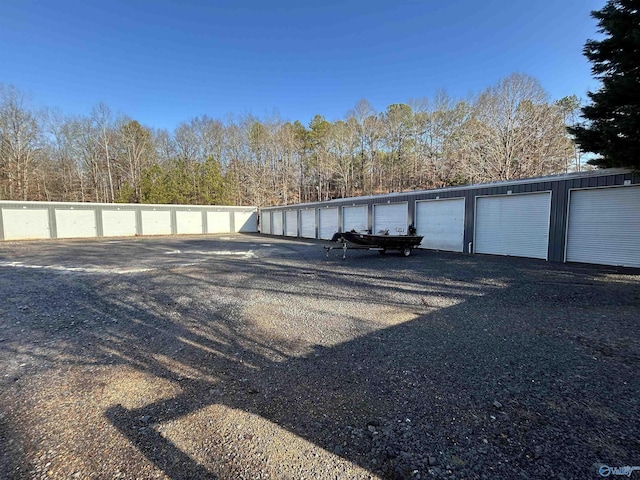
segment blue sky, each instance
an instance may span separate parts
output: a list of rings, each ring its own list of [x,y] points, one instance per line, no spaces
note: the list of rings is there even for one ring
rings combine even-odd
[[[306,125],[316,113],[330,120],[340,119],[363,97],[379,111],[391,104],[422,97],[432,98],[439,88],[458,98],[480,92],[513,72],[525,73],[538,79],[554,100],[573,93],[585,99],[587,90],[598,90],[599,83],[591,77],[590,65],[581,53],[585,40],[598,37],[590,11],[603,7],[605,0],[508,0],[338,1],[334,0],[306,1],[78,0],[0,0],[0,83],[13,85],[30,95],[33,106],[57,107],[66,114],[88,114],[98,102],[105,102],[115,113],[125,114],[150,127],[173,129],[179,122],[201,115],[224,119],[227,114],[252,114],[261,118],[276,113],[285,120],[300,120]]]

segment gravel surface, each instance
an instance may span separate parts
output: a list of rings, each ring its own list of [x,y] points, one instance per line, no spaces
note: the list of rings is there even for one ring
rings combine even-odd
[[[409,257],[365,251],[349,251],[344,262],[339,251],[325,257],[322,244],[252,235],[5,243],[0,245],[0,479],[212,478],[229,479],[443,478],[458,479],[599,478],[599,466],[640,466],[640,271],[605,267],[555,264],[534,260],[416,251]]]

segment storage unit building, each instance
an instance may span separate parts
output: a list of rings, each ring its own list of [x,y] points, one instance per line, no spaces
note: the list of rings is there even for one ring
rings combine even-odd
[[[629,205],[639,205],[640,174],[623,169],[609,169],[571,173],[552,176],[428,190],[357,197],[264,209],[272,212],[299,209],[300,237],[330,239],[335,231],[370,230],[374,233],[389,230],[389,234],[407,233],[409,223],[414,223],[419,235],[424,235],[421,248],[471,253],[527,257],[559,262],[567,261],[639,267],[640,223],[637,212]],[[317,220],[317,232],[313,228],[311,219]]]
[[[42,202],[20,201],[0,201],[0,240],[15,240],[102,237],[123,237],[141,235],[198,234],[242,232],[257,232],[257,209],[253,207],[133,204],[112,204],[81,202]]]

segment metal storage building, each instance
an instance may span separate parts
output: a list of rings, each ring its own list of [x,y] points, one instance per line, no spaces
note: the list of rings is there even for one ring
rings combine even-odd
[[[425,235],[421,248],[460,252],[529,257],[558,262],[575,262],[640,267],[640,175],[625,169],[609,169],[580,172],[544,177],[438,189],[357,197],[297,205],[263,208],[261,214],[263,219],[271,215],[281,218],[284,211],[292,227],[286,229],[286,235],[307,238],[330,239],[336,231],[369,230],[375,233],[387,231],[391,234],[406,234],[409,225],[414,224],[419,235]],[[262,233],[283,235],[282,228],[270,230],[266,229],[268,222],[263,222]]]
[[[120,237],[144,235],[202,234],[246,232],[257,232],[257,209],[252,207],[169,205],[135,204],[115,204],[63,202],[0,201],[0,240],[48,239],[106,237]]]

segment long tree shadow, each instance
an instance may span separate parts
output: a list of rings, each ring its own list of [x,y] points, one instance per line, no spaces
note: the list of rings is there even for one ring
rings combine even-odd
[[[216,468],[197,460],[162,434],[158,427],[217,404],[257,415],[302,438],[373,473],[390,478],[410,478],[420,473],[447,476],[457,469],[472,477],[513,478],[514,473],[536,477],[558,474],[588,476],[595,461],[628,462],[640,453],[635,430],[625,439],[615,435],[640,415],[636,399],[640,385],[637,324],[640,302],[636,282],[610,284],[598,271],[567,267],[545,268],[520,260],[513,269],[501,263],[433,256],[428,276],[416,260],[395,272],[382,274],[373,267],[346,268],[333,263],[314,265],[301,261],[223,260],[187,268],[173,268],[160,273],[133,275],[112,279],[87,275],[81,279],[45,271],[31,287],[27,281],[18,288],[22,295],[48,295],[49,318],[29,324],[30,334],[64,339],[64,345],[32,352],[53,363],[62,350],[70,364],[104,365],[123,364],[178,385],[180,393],[134,408],[114,405],[104,415],[146,458],[171,478],[216,478]],[[322,335],[273,336],[277,325],[293,321],[296,329],[349,324],[355,331],[342,333],[346,341],[322,340]],[[57,310],[69,311],[69,301],[77,314],[73,325],[49,321]],[[399,309],[413,319],[385,327],[387,308]],[[273,332],[255,322],[262,315],[276,315]],[[600,332],[598,316],[606,314],[608,332]],[[335,311],[334,304],[351,302],[351,308]],[[616,349],[621,338],[627,350]]]

